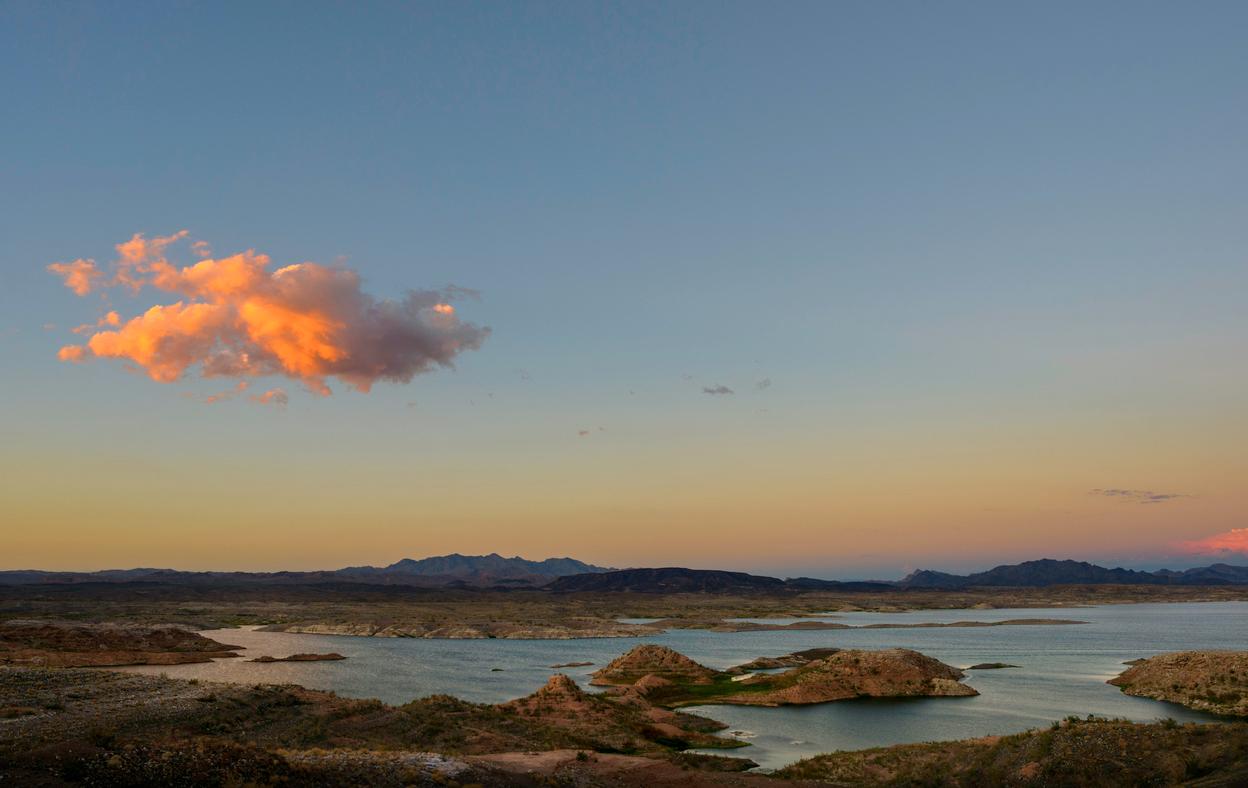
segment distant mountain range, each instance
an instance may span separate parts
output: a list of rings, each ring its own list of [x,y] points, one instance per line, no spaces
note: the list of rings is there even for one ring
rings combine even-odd
[[[0,571],[0,585],[17,585],[49,583],[116,582],[153,582],[183,584],[308,584],[334,582],[356,582],[372,584],[432,587],[540,587],[561,576],[611,571],[570,558],[549,558],[538,562],[516,557],[507,558],[494,553],[482,556],[468,556],[456,554],[418,559],[406,558],[384,567],[360,566],[335,570],[300,572],[192,572],[169,569],[144,568],[90,572],[52,572],[36,570]]]
[[[848,582],[803,578],[783,580],[777,578],[737,572],[669,567],[649,569],[629,569],[563,577],[546,586],[547,590],[558,593],[585,592],[695,593],[772,593],[784,591],[822,590],[861,591],[897,590],[895,584],[883,582]]]
[[[493,554],[482,556],[449,555],[417,559],[403,559],[384,567],[360,566],[327,571],[254,573],[244,572],[190,572],[168,569],[144,568],[79,573],[32,570],[0,571],[0,585],[145,582],[185,585],[298,585],[354,583],[442,588],[544,589],[556,593],[599,592],[678,593],[774,593],[819,590],[850,592],[910,590],[953,590],[977,587],[1039,587],[1055,585],[1166,585],[1199,586],[1248,584],[1248,567],[1219,564],[1180,571],[1160,570],[1154,572],[1106,567],[1070,560],[1039,559],[964,575],[921,569],[898,581],[841,581],[806,578],[783,579],[740,572],[673,567],[612,570],[568,558],[551,558],[535,561]]]
[[[1180,571],[1164,570],[1149,572],[1119,568],[1107,568],[1085,562],[1069,560],[1040,559],[1012,565],[1001,565],[989,570],[968,575],[958,575],[929,570],[915,571],[896,584],[904,588],[930,588],[953,589],[978,586],[989,587],[1033,587],[1072,584],[1177,585],[1229,585],[1248,584],[1248,567],[1219,564]]]
[[[979,573],[960,575],[921,569],[898,581],[836,581],[811,578],[780,579],[743,573],[679,568],[629,569],[560,578],[545,587],[551,592],[631,592],[654,593],[690,592],[730,593],[758,593],[819,590],[849,592],[903,590],[954,590],[975,587],[1039,587],[1055,585],[1094,585],[1113,584],[1136,585],[1231,585],[1248,584],[1248,567],[1219,564],[1182,571],[1162,570],[1151,572],[1106,567],[1070,560],[1041,559],[1013,565],[1004,565]]]

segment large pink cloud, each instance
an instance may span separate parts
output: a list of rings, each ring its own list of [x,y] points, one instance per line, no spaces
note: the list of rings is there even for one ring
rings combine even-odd
[[[1184,552],[1195,555],[1239,554],[1248,555],[1248,527],[1233,529],[1198,540],[1186,542],[1182,545]]]
[[[275,375],[297,380],[316,393],[329,394],[328,380],[333,377],[364,393],[379,381],[408,382],[416,375],[438,367],[450,367],[461,352],[480,347],[490,330],[461,320],[449,301],[470,291],[452,287],[437,291],[410,291],[400,300],[376,299],[361,290],[359,276],[349,269],[306,262],[270,270],[270,257],[251,250],[220,258],[207,257],[184,267],[169,262],[168,249],[189,236],[184,230],[172,235],[145,239],[140,233],[116,247],[119,256],[108,279],[92,263],[89,269],[55,264],[51,267],[77,295],[84,295],[100,287],[125,287],[136,293],[147,287],[179,295],[179,301],[155,305],[126,321],[111,313],[97,324],[78,329],[108,328],[92,332],[84,345],[65,346],[58,354],[63,360],[81,362],[91,357],[124,359],[137,365],[154,381],[176,382],[194,367],[205,377],[245,378]],[[195,241],[199,255],[209,247]]]

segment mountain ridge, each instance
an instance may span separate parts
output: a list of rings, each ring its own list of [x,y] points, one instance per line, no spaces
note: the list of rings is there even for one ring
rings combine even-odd
[[[0,570],[0,586],[18,585],[145,582],[190,585],[294,585],[357,584],[407,586],[430,588],[539,589],[559,593],[592,592],[675,593],[797,593],[809,591],[862,592],[949,590],[972,588],[1042,587],[1057,585],[1101,585],[1206,586],[1248,585],[1248,567],[1219,563],[1179,571],[1165,569],[1149,571],[1105,567],[1087,562],[1046,558],[1003,565],[964,575],[925,569],[917,570],[896,581],[843,581],[804,577],[784,579],[735,571],[673,567],[613,569],[589,564],[570,557],[553,557],[537,561],[494,553],[475,557],[456,553],[419,559],[405,558],[383,567],[357,566],[335,570],[258,572],[186,571],[163,568],[110,569],[93,572],[66,572],[35,570]]]
[[[186,571],[164,568],[109,569],[92,572],[65,572],[34,570],[16,570],[0,571],[0,585],[22,585],[46,583],[120,582],[169,582],[190,584],[251,583],[266,585],[347,582],[435,587],[540,587],[561,576],[611,571],[568,557],[557,557],[534,561],[515,556],[508,558],[495,553],[482,556],[452,554],[419,559],[405,558],[383,567],[357,566],[332,570],[254,572],[222,571]]]

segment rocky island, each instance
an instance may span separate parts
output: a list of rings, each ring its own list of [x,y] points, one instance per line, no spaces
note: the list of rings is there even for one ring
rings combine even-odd
[[[1248,651],[1188,651],[1161,655],[1133,661],[1128,669],[1108,682],[1121,688],[1126,694],[1177,703],[1193,709],[1229,716],[1248,716]]]
[[[640,645],[593,674],[592,685],[616,687],[617,691],[643,696],[648,702],[667,707],[712,703],[770,706],[812,704],[866,697],[962,697],[978,695],[977,691],[959,681],[966,675],[960,670],[909,649],[865,650],[814,650],[775,659],[781,663],[797,663],[795,667],[774,675],[712,670],[665,646]]]
[[[329,661],[334,661],[345,660],[346,657],[337,653],[316,654],[312,653],[299,653],[284,657],[278,658],[266,655],[248,660],[248,662],[259,663],[292,662]]]

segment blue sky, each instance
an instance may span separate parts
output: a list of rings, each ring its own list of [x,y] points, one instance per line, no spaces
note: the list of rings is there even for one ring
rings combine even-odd
[[[220,471],[197,506],[219,506],[241,488],[245,524],[323,517],[326,534],[353,511],[387,523],[351,556],[311,551],[291,560],[321,567],[441,551],[567,552],[606,564],[659,560],[645,543],[675,523],[748,530],[708,501],[749,479],[759,488],[734,509],[765,519],[768,488],[783,506],[792,549],[706,560],[746,568],[904,568],[931,554],[927,542],[896,559],[897,541],[1010,499],[1027,512],[981,554],[1009,559],[1040,548],[1045,527],[1094,487],[1135,487],[1191,493],[1142,528],[1120,510],[1090,515],[1103,541],[1058,529],[1055,551],[1100,555],[1147,530],[1135,559],[1163,553],[1168,543],[1240,527],[1245,356],[1248,8],[1238,3],[918,3],[440,4],[214,3],[0,4],[0,85],[8,111],[0,129],[0,355],[4,360],[1,464],[74,480],[115,456],[143,467],[155,490],[115,469],[101,488],[75,487],[114,523],[150,522],[169,509],[135,499],[176,500],[190,482],[169,467],[184,452],[199,478],[233,462],[299,480],[268,490]],[[291,406],[276,418],[240,402],[207,409],[177,394],[221,390],[218,380],[161,386],[101,359],[80,367],[56,361],[67,328],[98,316],[43,270],[49,262],[108,255],[136,231],[160,236],[185,228],[223,253],[255,248],[277,260],[348,264],[379,298],[450,283],[482,291],[460,311],[494,333],[452,371],[322,401],[291,386]],[[50,536],[27,544],[27,558],[49,565],[64,546],[104,539],[52,496],[11,489]],[[954,464],[968,481],[978,468],[1011,468],[986,491],[973,483],[951,495],[925,489],[920,510],[873,509],[863,490],[906,497],[912,480]],[[207,526],[141,557],[187,564]],[[509,478],[505,515],[452,505],[477,499],[485,488]],[[583,537],[600,520],[637,524],[638,540]],[[822,497],[827,476],[854,480],[846,507]],[[344,465],[372,480],[333,497]],[[117,302],[128,317],[155,302],[147,293]],[[693,542],[670,549],[674,560],[697,561]],[[840,553],[823,540],[830,530],[855,547]],[[450,500],[425,522],[424,500]],[[1067,456],[1097,457],[1070,474]],[[710,397],[701,388],[723,384],[736,394]],[[414,498],[382,493],[411,484]],[[991,525],[966,526],[978,542]]]

